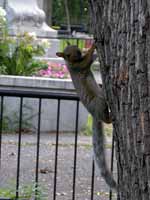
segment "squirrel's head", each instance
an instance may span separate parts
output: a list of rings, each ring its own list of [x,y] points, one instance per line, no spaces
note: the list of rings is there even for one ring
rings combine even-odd
[[[57,52],[56,55],[60,57],[64,58],[64,60],[70,64],[73,64],[79,61],[81,61],[82,57],[81,51],[80,50],[77,46],[73,45],[70,45],[66,47],[63,52]]]

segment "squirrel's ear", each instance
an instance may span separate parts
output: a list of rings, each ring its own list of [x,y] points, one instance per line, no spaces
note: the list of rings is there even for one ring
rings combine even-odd
[[[64,53],[62,52],[56,52],[56,55],[59,57],[63,57],[64,59]]]

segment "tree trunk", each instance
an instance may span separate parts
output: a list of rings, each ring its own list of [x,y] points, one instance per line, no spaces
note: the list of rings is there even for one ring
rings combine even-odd
[[[116,152],[118,171],[118,182],[120,190],[118,195],[118,199],[123,200],[146,200],[150,199],[150,0],[89,0],[91,12],[94,35],[101,64],[101,70],[105,94],[112,113],[113,122],[113,126],[115,130]]]

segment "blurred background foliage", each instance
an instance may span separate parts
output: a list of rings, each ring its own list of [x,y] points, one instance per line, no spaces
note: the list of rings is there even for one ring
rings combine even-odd
[[[68,22],[66,10],[67,8],[69,12],[70,24],[73,25],[80,25],[84,26],[85,29],[88,29],[89,25],[90,18],[89,15],[88,0],[53,0],[52,3],[52,26],[56,26],[61,27],[62,24],[67,24]]]

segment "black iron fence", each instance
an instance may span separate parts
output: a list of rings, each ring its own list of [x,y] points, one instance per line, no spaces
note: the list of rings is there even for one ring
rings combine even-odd
[[[35,150],[35,167],[33,171],[35,178],[35,191],[34,199],[39,199],[37,195],[39,191],[36,189],[40,183],[39,178],[39,164],[42,160],[42,157],[40,156],[41,146],[41,135],[42,137],[41,128],[41,111],[43,106],[42,101],[45,99],[53,99],[57,100],[57,113],[56,122],[57,120],[56,126],[55,141],[53,144],[54,151],[54,155],[53,178],[53,186],[52,184],[48,186],[51,193],[51,197],[46,198],[50,200],[55,200],[60,199],[67,200],[68,198],[65,191],[61,194],[59,192],[57,187],[58,183],[58,175],[59,147],[60,128],[59,125],[60,119],[60,115],[61,101],[65,100],[68,101],[73,101],[76,103],[75,124],[74,137],[74,141],[71,147],[73,151],[73,162],[71,168],[72,172],[69,179],[71,196],[70,195],[69,200],[73,200],[78,199],[78,192],[76,189],[77,184],[76,182],[78,177],[77,175],[78,153],[78,139],[79,133],[78,129],[79,119],[79,99],[76,95],[70,94],[61,93],[39,92],[24,91],[6,90],[0,90],[0,95],[1,99],[0,106],[0,170],[2,170],[1,166],[3,161],[2,157],[3,145],[3,141],[4,107],[5,97],[15,97],[19,98],[20,103],[19,104],[19,121],[18,119],[19,127],[18,132],[16,135],[16,140],[15,144],[17,148],[16,153],[16,160],[15,191],[15,198],[8,198],[1,196],[0,199],[21,199],[20,195],[20,191],[19,189],[22,182],[20,179],[20,175],[22,164],[21,156],[23,156],[23,153],[21,153],[22,148],[24,148],[22,144],[22,139],[23,135],[22,130],[23,119],[22,115],[23,111],[23,106],[24,98],[32,98],[38,100],[38,108],[37,127],[36,134],[33,135],[36,139],[35,146],[34,152]],[[87,168],[91,165],[91,173],[84,175],[89,178],[90,185],[87,189],[88,193],[88,198],[81,197],[81,199],[85,199],[94,200],[101,198],[101,193],[98,194],[98,197],[95,198],[95,190],[94,186],[95,182],[94,178],[95,176],[95,170],[94,163],[91,159],[91,164],[87,163]],[[111,169],[113,172],[114,143],[114,139],[112,142]],[[112,194],[111,190],[105,199],[112,199]],[[65,170],[60,172],[65,176],[67,169],[63,169]],[[5,169],[5,165],[2,172],[3,174],[8,172],[3,172]],[[7,153],[3,152],[3,156],[5,157]],[[27,166],[24,166],[25,171]],[[10,164],[10,171],[12,167]],[[4,147],[6,146],[4,141]],[[46,170],[42,173],[46,173]],[[2,180],[0,177],[0,183]],[[24,199],[29,199],[27,198],[21,198]],[[70,158],[66,158],[66,160]],[[40,199],[44,199],[44,197]]]

